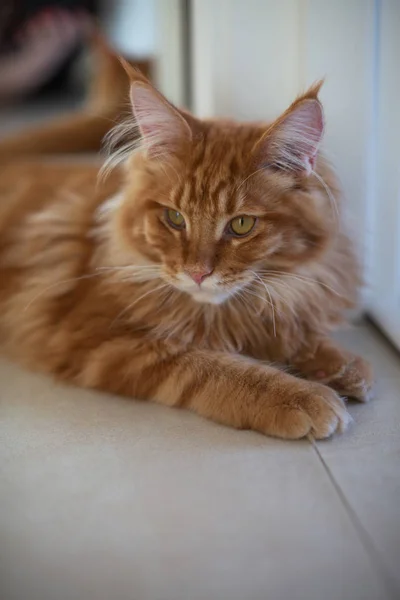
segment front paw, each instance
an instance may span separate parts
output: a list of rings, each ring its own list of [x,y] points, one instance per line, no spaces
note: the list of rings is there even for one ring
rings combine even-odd
[[[270,406],[268,413],[268,421],[265,425],[264,430],[267,434],[289,439],[299,439],[310,435],[317,439],[321,439],[329,437],[336,432],[343,432],[352,420],[341,398],[330,388],[315,382],[308,382],[290,376],[291,381],[285,380],[279,390],[280,402]]]
[[[320,356],[313,361],[308,361],[306,368],[301,368],[302,372],[307,378],[327,385],[337,391],[340,395],[363,402],[369,401],[373,396],[373,373],[370,364],[361,357],[347,353],[340,355],[326,355],[322,361]]]
[[[363,402],[369,401],[373,396],[373,376],[372,369],[368,362],[359,356],[354,356],[350,362],[345,363],[337,372],[326,379],[321,380],[342,395]]]

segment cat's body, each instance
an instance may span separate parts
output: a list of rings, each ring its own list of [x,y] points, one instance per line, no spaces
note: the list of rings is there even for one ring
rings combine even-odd
[[[0,338],[6,353],[34,369],[48,372],[77,384],[176,406],[186,406],[207,417],[226,424],[290,438],[311,434],[321,438],[345,427],[349,419],[343,403],[331,388],[292,376],[270,364],[289,366],[307,378],[321,380],[344,394],[367,399],[371,375],[367,364],[328,341],[329,331],[341,321],[343,310],[354,303],[359,282],[358,266],[341,221],[336,184],[332,171],[320,157],[312,172],[302,176],[270,167],[251,158],[260,139],[271,139],[299,109],[295,104],[272,130],[264,125],[241,125],[219,122],[198,122],[187,115],[180,115],[139,78],[139,97],[133,99],[143,138],[151,143],[132,155],[124,165],[99,182],[95,165],[52,165],[32,162],[4,164],[0,187]],[[232,232],[230,223],[242,215],[250,215],[252,229],[243,236]],[[316,97],[316,90],[298,101],[300,110]],[[152,126],[161,127],[163,136],[152,139]],[[170,212],[180,225],[168,221]],[[152,124],[151,110],[157,113]]]
[[[311,336],[327,334],[341,319],[342,308],[350,306],[355,297],[357,274],[356,262],[349,264],[349,240],[342,234],[338,234],[336,242],[322,260],[304,268],[298,273],[269,277],[275,308],[273,313],[264,289],[260,284],[246,297],[236,296],[221,304],[200,303],[178,290],[168,289],[165,294],[160,292],[155,312],[151,297],[138,302],[135,308],[118,317],[119,313],[139,296],[161,284],[159,279],[128,283],[129,267],[132,263],[132,253],[110,251],[114,236],[113,225],[109,220],[118,205],[123,202],[120,191],[122,178],[116,171],[100,188],[97,184],[98,167],[92,165],[72,164],[60,165],[29,162],[10,165],[2,176],[1,189],[2,200],[0,229],[1,247],[1,302],[2,328],[7,327],[8,335],[3,338],[17,356],[27,347],[27,360],[36,368],[47,369],[49,362],[55,361],[51,369],[61,375],[63,369],[57,364],[59,357],[63,365],[79,353],[79,343],[72,354],[67,339],[65,348],[52,349],[52,339],[59,336],[76,313],[91,312],[95,303],[98,307],[104,295],[103,320],[99,328],[83,335],[97,340],[94,345],[107,340],[128,325],[148,331],[147,340],[168,339],[183,347],[192,346],[230,352],[241,352],[255,358],[286,364],[295,356],[308,348]],[[49,319],[49,327],[33,326],[34,321],[42,322]],[[139,266],[148,258],[138,253],[135,258]],[[83,324],[71,324],[71,331],[83,330]]]

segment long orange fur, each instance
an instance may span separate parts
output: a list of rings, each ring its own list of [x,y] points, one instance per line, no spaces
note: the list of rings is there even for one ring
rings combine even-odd
[[[135,150],[128,143],[123,164],[99,180],[97,166],[3,159],[0,189],[0,338],[5,354],[28,366],[79,385],[191,410],[223,424],[285,438],[326,437],[346,427],[350,419],[340,395],[368,400],[372,378],[369,364],[329,340],[330,331],[343,321],[343,311],[354,304],[360,280],[358,265],[342,223],[339,188],[334,173],[320,154],[312,155],[305,171],[299,168],[302,152],[295,152],[286,170],[277,159],[291,124],[320,109],[317,85],[303,95],[273,124],[241,124],[225,121],[201,121],[173,107],[141,76],[127,66],[132,88],[132,99],[143,141]],[[233,217],[251,214],[257,219],[254,229],[242,239],[228,234],[226,228]],[[181,212],[187,222],[186,229],[176,231],[166,219],[166,208]],[[212,274],[198,287],[187,275],[205,270]]]

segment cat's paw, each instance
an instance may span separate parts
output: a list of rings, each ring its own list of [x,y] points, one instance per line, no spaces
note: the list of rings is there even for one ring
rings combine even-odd
[[[291,385],[281,402],[272,407],[272,419],[268,425],[267,433],[288,439],[298,439],[310,435],[316,439],[326,438],[337,432],[343,432],[352,421],[343,401],[334,390],[318,383],[301,381],[293,379]]]
[[[310,380],[319,382],[333,388],[341,395],[350,398],[365,402],[372,398],[373,376],[372,368],[368,362],[362,358],[350,352],[335,345],[330,340],[321,342],[314,354],[302,360],[296,360],[294,366],[298,369],[302,376]]]
[[[346,362],[340,366],[335,373],[328,374],[323,370],[317,370],[314,374],[314,379],[320,381],[336,390],[340,395],[358,400],[362,402],[366,402],[373,398],[373,374],[372,369],[368,362],[362,358],[354,355],[349,362]]]

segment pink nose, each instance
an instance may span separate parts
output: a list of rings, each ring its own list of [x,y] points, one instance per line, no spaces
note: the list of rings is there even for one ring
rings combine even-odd
[[[200,286],[201,284],[206,278],[212,274],[213,270],[214,269],[205,268],[207,269],[195,270],[187,269],[186,272],[193,280],[196,284]]]

